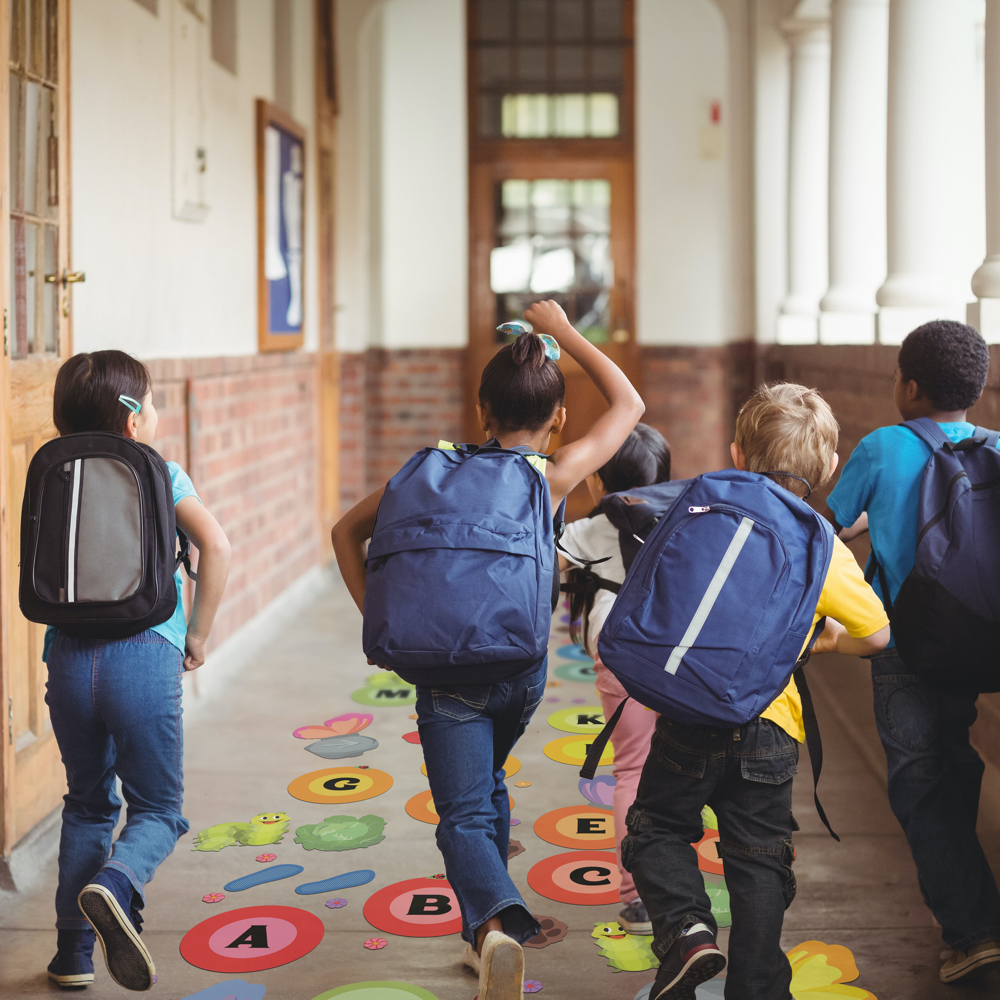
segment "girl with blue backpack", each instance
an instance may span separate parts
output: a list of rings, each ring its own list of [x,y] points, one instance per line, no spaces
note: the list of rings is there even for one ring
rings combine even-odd
[[[438,820],[437,841],[463,914],[464,962],[480,974],[479,1000],[521,1000],[523,976],[522,944],[541,930],[507,873],[510,816],[503,764],[542,699],[547,676],[546,653],[558,577],[553,520],[569,492],[612,459],[643,413],[644,403],[622,370],[571,327],[560,305],[550,300],[532,305],[523,316],[540,334],[525,332],[497,352],[482,373],[477,410],[486,445],[440,444],[417,453],[386,486],[359,503],[333,528],[332,541],[345,583],[364,616],[364,647],[370,662],[392,669],[417,687],[418,728]],[[566,421],[564,376],[556,362],[564,349],[592,380],[610,406],[585,435],[545,456],[551,435],[563,432]]]

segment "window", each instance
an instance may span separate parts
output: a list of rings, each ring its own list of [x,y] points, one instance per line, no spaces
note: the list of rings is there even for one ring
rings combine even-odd
[[[470,72],[474,94],[475,133],[484,138],[613,138],[621,134],[620,110],[631,57],[631,42],[625,0],[474,0],[470,5]]]

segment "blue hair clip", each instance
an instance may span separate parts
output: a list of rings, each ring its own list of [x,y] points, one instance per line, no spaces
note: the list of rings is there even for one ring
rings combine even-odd
[[[496,330],[503,335],[517,337],[526,332],[532,332],[527,325],[518,321],[508,321],[499,325]],[[557,362],[561,356],[560,347],[553,337],[545,334],[536,334],[543,343],[546,358]]]
[[[123,394],[118,397],[118,400],[130,410],[137,415],[141,410],[141,403],[140,403],[131,397]]]

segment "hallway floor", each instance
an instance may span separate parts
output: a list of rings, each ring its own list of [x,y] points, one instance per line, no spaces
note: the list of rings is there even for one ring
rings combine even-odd
[[[477,979],[460,965],[460,937],[410,938],[375,930],[362,916],[363,902],[385,885],[442,871],[432,825],[410,818],[403,806],[426,787],[419,747],[400,738],[415,730],[411,707],[364,707],[350,698],[372,672],[359,648],[361,620],[340,581],[322,590],[282,634],[260,648],[255,660],[206,707],[199,708],[186,731],[186,814],[192,826],[148,888],[144,938],[156,962],[159,979],[151,996],[177,1000],[233,977],[266,985],[268,999],[308,1000],[343,984],[389,979],[422,987],[439,1000],[474,1000]],[[936,978],[940,937],[920,898],[909,854],[876,775],[817,697],[826,751],[821,798],[843,843],[832,842],[813,810],[810,769],[804,758],[796,784],[798,897],[785,919],[785,948],[811,939],[852,949],[861,975],[855,983],[881,1000],[935,1000],[1000,996],[1000,973],[972,987],[944,987]],[[531,826],[540,815],[558,807],[585,803],[577,789],[577,768],[545,758],[542,747],[563,735],[545,721],[551,712],[597,701],[591,683],[565,679],[550,689],[515,754],[523,768],[507,782],[521,823],[511,833],[526,848],[509,865],[532,912],[558,918],[570,927],[565,939],[543,949],[526,949],[526,976],[543,983],[543,997],[583,1000],[632,1000],[655,972],[612,972],[590,936],[596,922],[616,919],[617,905],[582,906],[548,900],[527,887],[526,874],[536,862],[564,851],[537,838]],[[253,905],[297,906],[319,917],[327,932],[317,947],[298,961],[268,971],[219,974],[190,966],[177,951],[182,936],[195,924],[218,913]],[[0,893],[0,997],[27,998],[56,995],[44,972],[55,948],[52,902],[56,876],[54,862],[38,886],[22,896]],[[288,795],[289,781],[326,765],[374,767],[392,774],[394,786],[379,797],[344,806],[303,802]],[[384,816],[386,840],[367,849],[335,853],[305,850],[293,841],[296,827],[336,814]],[[326,761],[304,750],[306,742],[292,737],[292,730],[353,711],[373,713],[375,722],[363,732],[380,746],[362,757]],[[274,847],[230,847],[215,853],[192,851],[195,833],[215,824],[248,820],[257,813],[285,811],[291,816],[290,829]],[[234,878],[269,867],[254,861],[260,851],[274,852],[278,862],[303,865],[302,875],[227,895],[221,903],[205,904],[201,898]],[[377,875],[367,886],[313,895],[296,895],[296,885],[369,866]],[[81,996],[96,1000],[127,994],[110,980],[98,955],[96,983]],[[573,660],[550,656],[550,678]],[[333,895],[348,899],[347,907],[331,910],[323,904]],[[385,936],[388,947],[366,951],[364,941]],[[989,844],[995,871],[1000,871],[1000,843]],[[570,641],[563,631],[555,631],[552,652]],[[804,993],[802,1000],[831,994]]]

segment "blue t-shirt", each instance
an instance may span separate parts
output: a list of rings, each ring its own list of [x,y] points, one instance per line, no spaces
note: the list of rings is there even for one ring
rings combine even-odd
[[[921,480],[931,455],[931,448],[911,431],[900,425],[881,427],[864,438],[850,456],[827,502],[839,524],[844,527],[852,525],[863,512],[868,511],[871,548],[884,573],[893,602],[915,562]],[[973,436],[974,425],[968,422],[939,423],[940,429],[954,442]],[[872,581],[873,589],[884,599],[878,573]]]
[[[153,626],[151,630],[164,637],[184,653],[187,627],[182,598],[183,579],[179,567],[175,574],[175,580],[177,592],[177,605],[171,618],[161,624]],[[169,460],[166,464],[170,475],[175,507],[182,500],[191,495],[200,501],[189,475],[175,462]],[[42,660],[47,663],[49,650],[58,631],[50,625],[46,631],[44,642]]]

